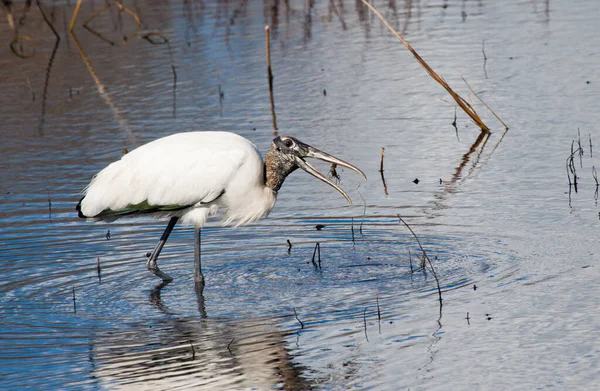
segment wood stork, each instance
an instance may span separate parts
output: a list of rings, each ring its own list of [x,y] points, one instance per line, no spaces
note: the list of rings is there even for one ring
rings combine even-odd
[[[156,218],[169,217],[169,222],[158,243],[147,261],[148,270],[168,283],[173,279],[158,268],[157,259],[175,224],[179,221],[195,226],[195,257],[194,278],[196,282],[204,282],[200,261],[200,230],[210,215],[214,215],[222,206],[225,210],[224,225],[240,226],[266,216],[274,206],[277,194],[287,176],[299,167],[335,188],[351,203],[349,196],[335,183],[327,178],[307,162],[304,158],[314,158],[354,170],[366,180],[364,173],[355,166],[289,136],[282,136],[275,138],[266,154],[264,163],[256,147],[249,140],[230,132],[188,132],[175,134],[152,141],[126,154],[119,160],[110,164],[96,175],[82,193],[83,195],[76,208],[82,218],[111,221],[126,216],[149,214]]]

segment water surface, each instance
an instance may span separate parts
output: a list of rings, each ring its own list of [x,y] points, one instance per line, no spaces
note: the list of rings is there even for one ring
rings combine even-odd
[[[600,373],[598,240],[599,213],[593,167],[597,166],[598,45],[598,9],[594,1],[526,1],[498,2],[482,1],[392,1],[374,5],[452,87],[475,106],[493,132],[485,137],[461,111],[456,112],[447,93],[431,79],[409,53],[360,2],[124,1],[123,5],[140,19],[140,30],[131,14],[113,7],[90,22],[94,35],[82,23],[104,4],[84,1],[73,38],[68,32],[73,2],[42,2],[42,8],[62,39],[58,42],[36,6],[18,2],[2,10],[0,58],[0,231],[2,279],[0,286],[0,384],[2,389],[378,389],[593,389]],[[165,286],[145,270],[145,254],[153,248],[167,222],[140,218],[93,224],[77,218],[74,208],[80,193],[94,174],[128,150],[171,133],[195,130],[228,130],[245,136],[265,152],[274,136],[264,56],[264,25],[271,25],[275,101],[279,134],[288,134],[358,165],[370,179],[366,182],[341,169],[341,185],[355,201],[349,206],[336,191],[300,171],[289,176],[268,219],[233,230],[213,221],[202,231],[205,290],[195,289],[192,277],[193,235],[192,227],[176,226],[159,262],[176,281]],[[432,272],[412,271],[422,253],[398,214],[413,228],[436,268],[444,296],[441,311]],[[584,154],[575,158],[579,188],[569,187],[566,165],[574,139]],[[463,83],[461,75],[511,128],[507,133]],[[321,269],[310,263],[316,242],[321,246]],[[381,147],[385,147],[385,187],[379,172]],[[165,36],[170,44],[152,44],[142,37],[151,32],[157,43]]]

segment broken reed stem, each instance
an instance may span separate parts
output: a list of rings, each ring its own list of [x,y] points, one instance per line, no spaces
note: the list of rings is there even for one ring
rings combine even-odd
[[[419,239],[410,226],[403,220],[399,214],[397,215],[400,221],[401,222],[407,227],[412,234],[413,236],[416,240],[423,254],[424,260],[426,260],[429,264],[432,273],[436,282],[439,297],[440,307],[442,306],[442,293],[438,277],[436,272],[430,259],[427,255],[425,250],[422,246]]]
[[[196,355],[195,349],[192,343],[192,341],[188,341],[190,345],[192,353],[192,360],[196,359],[195,358],[195,354]]]
[[[268,80],[270,99],[271,110],[273,125],[274,132],[274,136],[277,136],[278,126],[277,128],[275,109],[273,90],[273,75],[271,66],[270,47],[270,27],[265,25],[266,56],[266,59],[268,76]]]
[[[320,249],[320,245],[317,241],[313,254],[312,259],[312,263],[315,268],[321,269],[321,264]],[[315,256],[318,255],[318,265],[317,267],[317,263],[315,263]]]
[[[592,168],[592,174],[595,181],[595,187],[594,198],[597,204],[598,199],[599,195],[599,185],[597,173],[597,172],[594,165]]]
[[[230,353],[231,354],[233,355],[233,353],[230,348],[232,343],[234,342],[235,338],[231,338],[233,339],[228,343],[227,348],[227,349]]]
[[[446,89],[446,90],[469,117],[480,127],[483,132],[490,132],[490,130],[481,119],[473,107],[461,97],[451,89],[449,85],[445,82],[443,78],[438,75],[420,56],[412,47],[387,21],[370,3],[365,0],[361,0],[382,22],[405,46],[413,55],[420,64],[427,72],[430,76]]]
[[[76,299],[75,292],[75,288],[73,285],[72,290],[72,297],[73,303],[74,313],[76,313]]]
[[[582,168],[582,158],[584,154],[584,152],[581,143],[581,139],[580,130],[578,127],[578,152],[580,160],[580,168]]]
[[[293,308],[294,313],[296,320],[300,323],[301,329],[304,329],[304,323],[300,320],[298,316],[295,308]]]
[[[485,40],[483,40],[482,43],[482,51],[484,60],[483,65],[483,66],[484,71],[485,75],[486,80],[488,77],[486,68],[487,58],[485,51]]]
[[[380,173],[384,189],[384,193],[387,198],[389,195],[387,186],[384,175],[383,171],[380,171]]]
[[[471,87],[463,76],[461,76],[462,79],[469,89],[482,104],[493,114],[496,118],[505,128],[505,130],[508,130],[509,128],[489,106],[482,100],[479,96]]]
[[[367,326],[366,315],[367,307],[365,307],[363,314],[364,329],[365,335],[367,342],[369,342],[368,337],[367,330]]]
[[[99,282],[100,284],[101,282],[101,272],[100,257],[97,257],[97,271]]]
[[[384,167],[385,148],[383,147],[382,146],[381,150],[380,169],[379,170],[381,177],[384,189],[384,193],[387,198],[388,194],[389,196],[387,186],[384,175],[384,171],[383,167]]]
[[[378,321],[381,322],[381,313],[380,308],[378,294],[376,297],[377,309]]]
[[[589,138],[590,154],[590,158],[594,157],[593,156],[592,152],[593,146],[592,144],[591,133],[589,133]]]
[[[47,197],[48,203],[49,217],[51,217],[52,213],[52,205],[49,190],[47,187]]]
[[[82,3],[82,0],[78,0],[69,25],[69,31],[71,32],[74,28],[75,23]]]
[[[573,139],[571,146],[571,152],[569,156],[566,161],[566,167],[568,178],[569,183],[569,187],[573,186],[576,193],[578,192],[576,169],[574,161],[574,157],[576,153],[581,153],[581,147],[574,151],[574,145],[575,141]],[[573,181],[571,181],[571,173],[573,176]]]

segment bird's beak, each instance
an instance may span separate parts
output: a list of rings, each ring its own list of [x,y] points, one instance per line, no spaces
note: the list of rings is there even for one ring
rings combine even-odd
[[[366,176],[359,168],[336,157],[319,150],[307,144],[302,144],[302,157],[296,156],[296,162],[300,168],[317,178],[330,185],[342,194],[351,205],[352,202],[348,194],[335,183],[327,178],[310,164],[303,159],[305,157],[313,158],[348,168],[358,173],[365,180],[367,180]]]

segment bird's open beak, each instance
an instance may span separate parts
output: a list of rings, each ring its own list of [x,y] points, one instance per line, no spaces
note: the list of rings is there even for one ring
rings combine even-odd
[[[342,194],[351,205],[352,202],[348,194],[335,183],[326,177],[302,158],[306,157],[313,158],[348,168],[358,173],[365,180],[367,180],[366,176],[359,168],[336,157],[319,150],[309,145],[305,144],[302,146],[303,152],[302,157],[296,156],[296,162],[298,166],[310,174],[328,184],[334,188]]]

